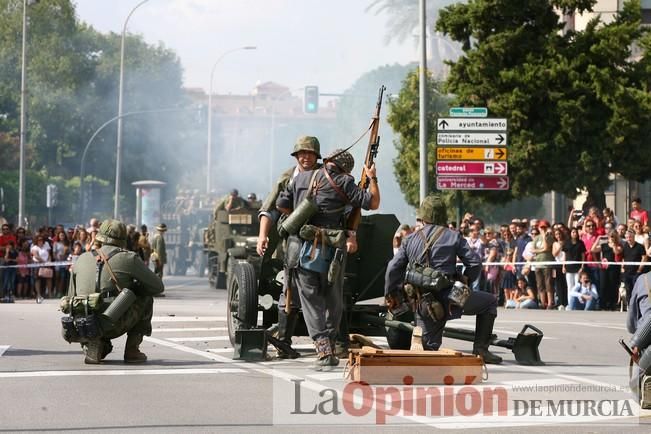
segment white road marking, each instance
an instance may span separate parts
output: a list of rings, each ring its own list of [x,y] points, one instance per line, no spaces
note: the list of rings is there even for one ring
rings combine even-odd
[[[44,377],[59,377],[82,376],[123,376],[146,375],[170,375],[221,374],[246,373],[246,370],[238,368],[170,368],[166,369],[140,369],[118,370],[54,371],[5,372],[0,372],[0,378],[21,378]]]
[[[203,322],[222,321],[226,321],[226,317],[220,316],[202,316],[204,317],[196,316],[155,316],[152,318],[152,322]]]
[[[240,361],[236,361],[231,358],[224,357],[216,354],[212,354],[204,351],[178,344],[166,341],[166,340],[144,336],[144,340],[151,343],[172,348],[181,351],[189,353],[213,360],[219,362],[232,364],[241,363]]]
[[[9,345],[0,345],[0,358],[11,346]]]
[[[161,328],[153,329],[153,332],[157,333],[172,332],[186,332],[209,331],[226,331],[228,327],[207,327],[203,328]]]
[[[186,337],[166,338],[166,339],[173,342],[196,342],[219,341],[228,341],[230,337],[226,336],[211,336],[207,337]]]
[[[233,353],[234,349],[235,348],[230,347],[228,348],[218,348],[206,349],[206,351],[213,353]]]
[[[318,381],[342,380],[344,380],[344,375],[343,371],[339,371],[337,372],[332,372],[316,374],[311,375],[307,375],[307,377]]]

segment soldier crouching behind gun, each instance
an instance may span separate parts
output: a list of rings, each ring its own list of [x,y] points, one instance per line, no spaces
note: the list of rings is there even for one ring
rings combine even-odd
[[[287,242],[287,267],[289,271],[289,285],[298,289],[303,313],[309,334],[315,344],[318,357],[314,367],[316,371],[328,370],[338,365],[339,359],[334,355],[335,344],[343,308],[343,281],[346,257],[346,244],[347,232],[344,228],[344,213],[347,205],[365,209],[378,209],[380,201],[380,196],[375,166],[365,167],[365,173],[371,181],[368,192],[356,185],[350,173],[354,165],[353,156],[346,151],[337,149],[324,159],[324,168],[299,173],[291,184],[280,195],[276,203],[279,210],[284,214],[292,212],[280,226],[281,232],[286,231],[289,235]]]
[[[125,250],[127,233],[125,225],[118,220],[109,220],[102,223],[95,241],[96,249],[81,255],[73,268],[67,297],[62,298],[62,312],[71,313],[69,319],[75,323],[74,336],[67,335],[64,319],[64,338],[70,342],[81,342],[86,364],[99,364],[112,350],[111,340],[127,333],[127,339],[124,354],[124,361],[128,363],[145,363],[148,357],[138,349],[145,335],[150,336],[152,331],[153,300],[152,296],[160,293],[165,289],[162,280],[148,268],[136,253]],[[79,330],[81,328],[80,317],[92,324],[92,332]]]
[[[320,149],[320,144],[316,136],[303,136],[298,138],[290,155],[295,157],[297,164],[284,172],[276,182],[260,209],[258,215],[260,225],[257,246],[257,253],[263,257],[263,263],[268,263],[276,250],[280,240],[276,228],[276,224],[280,216],[279,212],[276,208],[276,202],[280,193],[285,190],[298,174],[305,171],[317,169],[321,167],[317,160],[321,158]],[[298,312],[300,305],[298,294],[293,294],[288,284],[288,273],[286,267],[283,291],[280,295],[278,306],[278,339],[291,346],[292,339],[298,318]],[[290,353],[282,349],[277,348],[277,357],[282,359],[299,357],[298,351]]]
[[[467,242],[458,231],[451,230],[446,227],[447,211],[444,203],[439,195],[430,195],[423,200],[417,212],[417,220],[424,224],[423,228],[409,235],[402,243],[398,251],[388,265],[385,280],[385,296],[389,310],[396,314],[407,308],[403,297],[403,283],[416,315],[417,325],[423,328],[422,342],[424,350],[438,350],[441,344],[443,332],[447,320],[458,318],[462,315],[477,315],[473,354],[481,355],[485,363],[498,364],[503,361],[500,357],[491,353],[488,349],[495,319],[497,315],[497,300],[494,295],[484,292],[468,292],[467,286],[455,282],[457,256],[465,266],[464,274],[471,283],[476,279],[481,269],[481,260],[477,254],[470,249]],[[465,286],[465,291],[459,289]],[[458,296],[461,291],[463,297]]]

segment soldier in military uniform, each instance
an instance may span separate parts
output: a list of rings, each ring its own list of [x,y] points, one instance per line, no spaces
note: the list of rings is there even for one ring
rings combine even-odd
[[[151,242],[151,246],[152,252],[151,258],[154,262],[154,273],[158,275],[162,280],[164,267],[167,263],[166,246],[163,234],[167,231],[167,227],[165,223],[162,223],[156,226],[157,234],[153,238]]]
[[[279,210],[286,214],[296,209],[303,200],[310,196],[316,205],[316,213],[310,217],[300,231],[301,251],[297,262],[293,257],[292,240],[293,234],[288,241],[288,251],[289,285],[298,288],[303,312],[309,334],[316,346],[318,357],[315,370],[328,370],[340,362],[334,354],[336,339],[343,309],[343,269],[345,269],[346,249],[345,211],[347,206],[376,210],[380,203],[380,194],[374,165],[364,169],[370,181],[369,189],[365,190],[359,187],[350,174],[354,165],[353,156],[348,152],[337,148],[324,160],[325,164],[321,169],[300,172],[280,195],[276,203]],[[314,231],[313,240],[303,231],[304,227]],[[329,269],[317,264],[331,260]],[[341,245],[335,246],[333,242],[332,238],[341,240]],[[339,272],[332,276],[333,266],[338,266]]]
[[[161,279],[148,269],[136,253],[125,250],[127,231],[124,224],[116,220],[109,220],[102,223],[95,241],[96,250],[82,254],[72,269],[68,293],[69,297],[102,293],[107,297],[100,311],[104,311],[108,307],[107,298],[115,298],[119,293],[106,264],[101,267],[97,257],[101,254],[106,257],[120,288],[128,288],[136,293],[136,299],[119,320],[111,324],[101,323],[101,337],[82,344],[85,355],[85,364],[99,364],[112,350],[111,340],[127,333],[127,339],[124,354],[124,361],[128,363],[144,363],[148,357],[138,349],[144,335],[151,336],[152,329],[151,320],[153,313],[153,296],[165,290]]]
[[[629,344],[632,349],[635,362],[635,371],[631,377],[630,384],[632,391],[638,393],[640,398],[640,404],[643,409],[651,409],[651,311],[651,271],[639,276],[636,281],[632,292],[627,311],[627,330],[634,335]]]
[[[321,158],[319,141],[316,137],[304,136],[298,138],[290,155],[296,158],[297,164],[284,172],[276,182],[260,208],[258,215],[260,223],[259,234],[257,244],[257,253],[263,257],[263,262],[268,262],[276,250],[280,239],[275,226],[281,214],[276,207],[276,201],[280,193],[286,188],[300,172],[316,169],[322,167],[317,161]],[[298,317],[298,294],[294,293],[291,299],[291,308],[286,309],[287,291],[287,277],[279,301],[279,315],[278,324],[279,334],[278,338],[290,345]],[[277,354],[278,358],[287,358],[291,355],[279,349]]]
[[[481,271],[481,258],[473,251],[460,233],[447,228],[447,212],[445,204],[439,195],[430,195],[424,199],[417,213],[417,218],[424,226],[404,239],[398,251],[388,265],[385,278],[385,294],[389,310],[395,313],[402,311],[405,306],[402,293],[408,267],[417,264],[430,267],[446,276],[452,283],[456,278],[456,262],[458,257],[465,266],[464,275],[471,282],[475,280]],[[441,346],[443,330],[447,320],[458,318],[462,315],[476,315],[476,327],[473,353],[482,356],[485,363],[501,363],[502,359],[488,351],[489,343],[497,313],[497,299],[493,294],[482,292],[473,292],[462,307],[450,302],[449,297],[452,287],[451,282],[449,287],[425,293],[425,289],[415,288],[416,294],[409,294],[415,309],[417,325],[423,329],[422,342],[424,350],[437,350]],[[429,249],[424,248],[429,244]]]
[[[237,189],[233,189],[228,196],[224,197],[221,201],[217,207],[215,211],[222,210],[230,211],[232,210],[236,210],[249,207],[246,200],[239,196],[239,192]]]

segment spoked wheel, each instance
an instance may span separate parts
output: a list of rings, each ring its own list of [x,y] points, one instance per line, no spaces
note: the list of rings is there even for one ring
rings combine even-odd
[[[229,338],[232,345],[235,345],[235,331],[242,328],[251,328],[257,326],[258,308],[257,284],[255,270],[251,264],[244,262],[233,263],[233,270],[232,277],[229,282],[227,312]]]

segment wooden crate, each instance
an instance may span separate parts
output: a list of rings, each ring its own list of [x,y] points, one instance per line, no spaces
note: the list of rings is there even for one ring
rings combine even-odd
[[[404,385],[415,384],[450,385],[476,384],[482,381],[482,373],[484,366],[482,357],[447,349],[441,349],[437,351],[419,351],[378,349],[370,347],[349,351],[348,370],[349,368],[348,380],[355,382],[364,382],[368,384]]]

